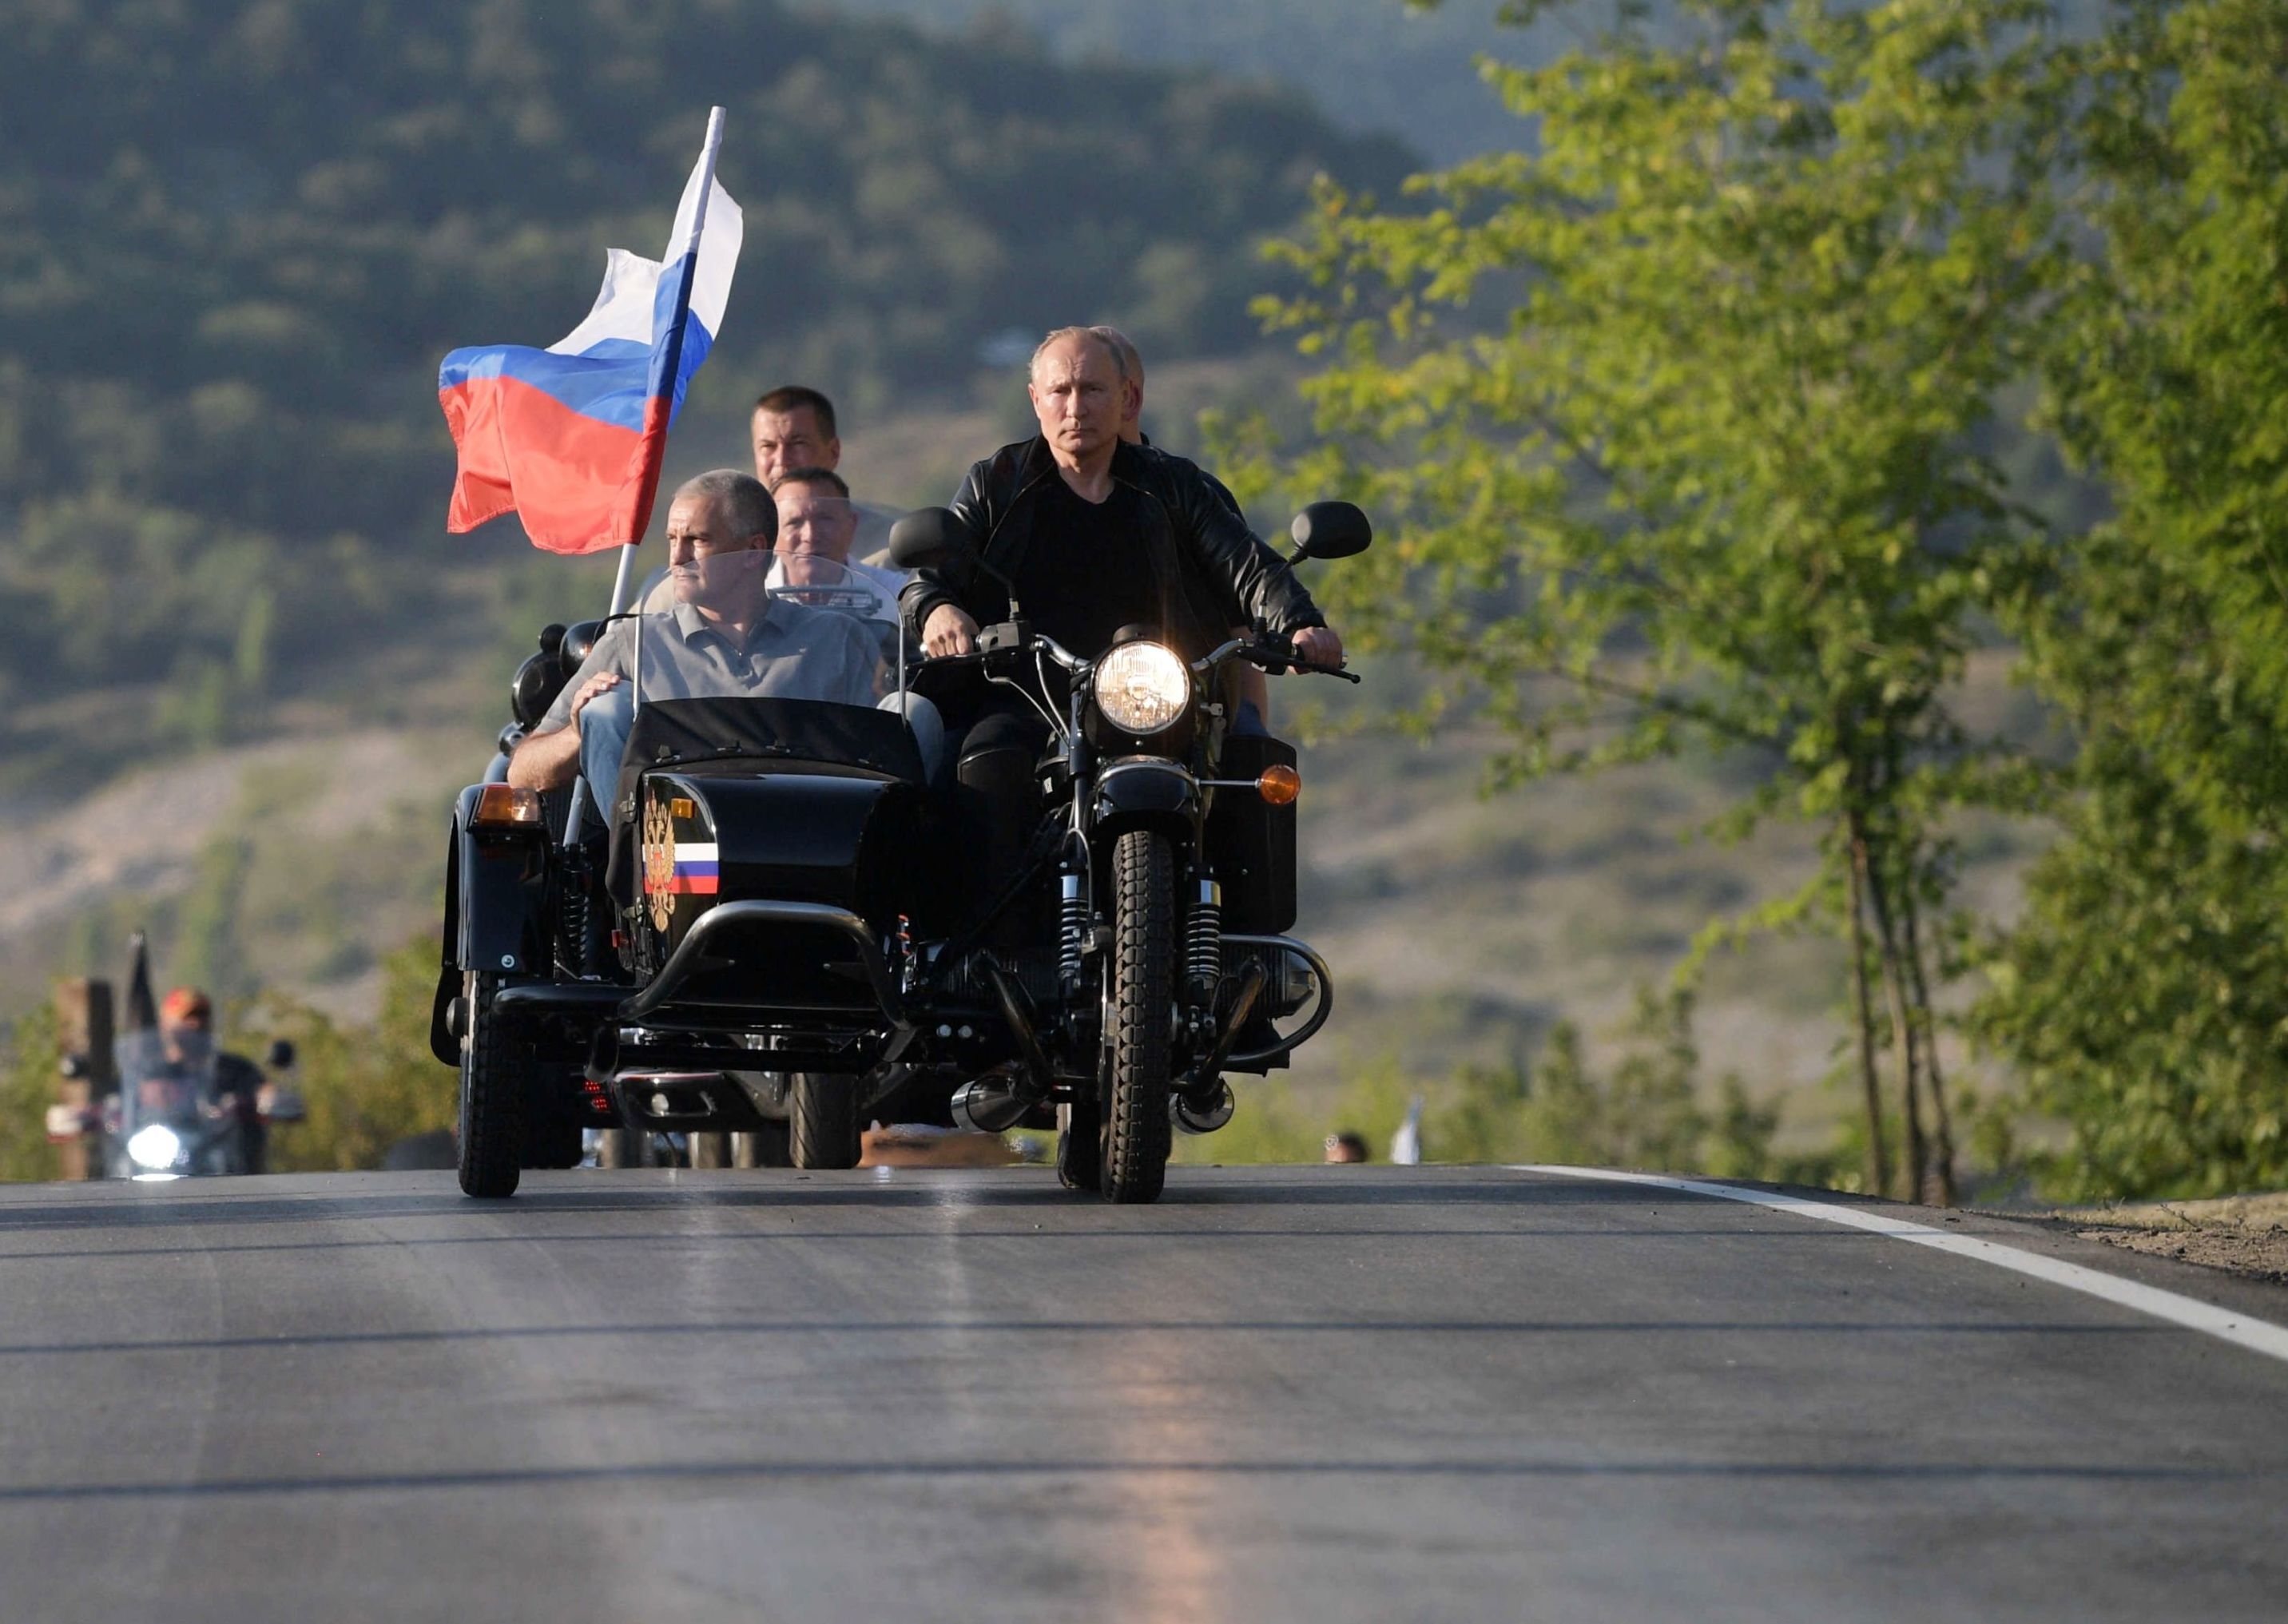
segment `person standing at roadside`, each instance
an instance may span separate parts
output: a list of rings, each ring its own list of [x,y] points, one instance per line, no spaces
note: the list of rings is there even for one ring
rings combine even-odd
[[[837,471],[842,452],[835,408],[826,395],[807,386],[785,384],[760,395],[751,416],[751,441],[756,478],[774,495],[781,480],[795,470]],[[856,522],[850,547],[853,557],[866,564],[885,564],[889,529],[902,511],[853,500],[850,505]]]

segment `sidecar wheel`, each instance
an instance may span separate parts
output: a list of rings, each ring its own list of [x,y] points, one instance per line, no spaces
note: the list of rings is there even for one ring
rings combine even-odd
[[[513,1193],[519,1184],[531,1054],[494,1006],[501,978],[489,973],[469,971],[464,979],[467,1012],[463,1032],[459,1106],[458,1181],[465,1194],[481,1198],[504,1198]]]
[[[793,1073],[790,1089],[789,1138],[792,1165],[800,1169],[839,1169],[854,1168],[860,1160],[862,1128],[854,1078],[808,1073]]]
[[[1171,1147],[1170,1079],[1175,941],[1173,858],[1166,837],[1147,830],[1132,830],[1120,836],[1115,857],[1117,910],[1109,1058],[1112,1074],[1104,1137],[1101,1194],[1108,1201],[1124,1204],[1151,1202],[1162,1193]]]

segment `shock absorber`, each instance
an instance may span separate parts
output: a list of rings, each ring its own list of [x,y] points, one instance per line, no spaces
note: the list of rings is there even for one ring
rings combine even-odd
[[[590,963],[590,896],[585,874],[575,874],[574,883],[562,888],[559,927],[560,933],[558,952],[558,960],[576,976],[585,976],[595,968]]]
[[[1060,984],[1069,997],[1076,992],[1081,983],[1083,952],[1088,924],[1084,873],[1069,854],[1060,869],[1060,921],[1059,968]]]
[[[1219,883],[1203,874],[1196,882],[1196,892],[1187,925],[1187,972],[1192,1001],[1203,1007],[1211,1007],[1221,970],[1221,894]]]

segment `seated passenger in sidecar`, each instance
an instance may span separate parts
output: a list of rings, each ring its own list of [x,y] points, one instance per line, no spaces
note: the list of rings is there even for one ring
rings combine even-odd
[[[631,685],[639,650],[654,663],[644,680],[657,697],[688,697],[700,693],[873,704],[885,690],[884,650],[870,629],[879,590],[834,560],[803,555],[783,558],[772,552],[778,525],[776,507],[757,480],[727,469],[689,480],[671,502],[665,532],[669,558],[664,598],[653,612],[614,622],[602,632],[532,732],[517,746],[505,774],[510,784],[536,789],[560,788],[578,770],[600,804],[616,782],[636,706]],[[907,712],[926,758],[936,744],[935,718],[925,705]]]
[[[932,875],[944,870],[923,785],[941,731],[930,703],[902,692],[901,647],[882,643],[882,590],[829,557],[775,553],[775,508],[751,477],[727,470],[688,483],[670,504],[667,597],[661,607],[547,635],[514,688],[519,717],[532,724],[497,780],[463,792],[432,1049],[463,1067],[463,1184],[473,1193],[506,1194],[520,1168],[577,1161],[582,1129],[760,1133],[784,1121],[798,1166],[850,1166],[868,1106],[898,1081],[897,1050],[913,1040],[886,970],[904,922],[931,915]]]

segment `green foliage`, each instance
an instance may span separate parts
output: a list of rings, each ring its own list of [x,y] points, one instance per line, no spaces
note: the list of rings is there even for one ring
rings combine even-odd
[[[2047,409],[2070,453],[2107,477],[2116,510],[2072,557],[2064,590],[2015,616],[2031,678],[2074,719],[2083,741],[2060,843],[2032,871],[2023,919],[1982,949],[1990,983],[1974,1024],[1990,1048],[2027,1073],[2036,1104],[2069,1124],[2070,1146],[2040,1163],[2047,1187],[2062,1197],[2203,1195],[2288,1182],[2288,306],[2281,297],[2288,234],[2288,18],[2269,0],[2140,1],[2094,54],[2081,132],[2085,185],[2079,202],[2098,239],[2069,289],[2046,358]]]
[[[57,1177],[59,1168],[55,1149],[45,1137],[45,1112],[57,1100],[61,1054],[56,1015],[52,1002],[44,1000],[9,1026],[0,1048],[0,1181],[46,1180]]]
[[[1499,0],[1458,0],[1442,8],[1394,0],[1157,0],[1144,5],[1131,0],[838,0],[845,10],[900,15],[942,26],[989,29],[1010,17],[1037,31],[1067,59],[1167,62],[1297,85],[1351,129],[1399,131],[1438,162],[1514,142],[1521,132],[1473,71],[1474,59],[1483,51],[1508,59],[1545,56],[1556,47],[1557,29],[1503,28]]]
[[[2047,178],[2059,148],[2048,12],[2032,0],[1900,0],[1885,7],[1687,0],[1654,28],[1627,10],[1594,48],[1538,69],[1488,67],[1515,114],[1536,122],[1537,149],[1490,154],[1418,183],[1413,211],[1392,213],[1325,183],[1311,235],[1280,250],[1311,291],[1262,305],[1323,367],[1308,384],[1318,443],[1242,482],[1355,495],[1397,537],[1343,575],[1331,594],[1367,647],[1406,646],[1444,678],[1416,718],[1480,711],[1508,735],[1492,766],[1497,785],[1706,749],[1744,763],[1740,793],[1713,832],[1737,838],[1775,813],[1806,819],[1828,833],[1817,879],[1745,922],[1761,929],[1838,919],[1909,1019],[1899,1074],[1910,1123],[1919,1125],[1932,1020],[1919,913],[1942,904],[1952,873],[1942,820],[1966,799],[2022,803],[2030,777],[2003,742],[1969,739],[1942,701],[1995,612],[2038,590],[2050,558],[1981,448],[1997,392],[2033,360],[2041,305],[2066,264]],[[1910,1189],[1923,1179],[1919,1140],[1910,1146]]]
[[[369,1170],[402,1137],[453,1127],[457,1105],[457,1075],[429,1054],[428,1034],[437,958],[435,940],[422,938],[385,956],[381,1014],[374,1024],[344,1022],[277,992],[237,1001],[222,1033],[226,1048],[259,1058],[276,1037],[291,1039],[298,1053],[290,1081],[305,1097],[306,1121],[273,1127],[268,1143],[271,1171]],[[42,1180],[58,1176],[56,1156],[44,1137],[44,1111],[56,1100],[60,1056],[53,1005],[44,999],[10,1026],[0,1049],[0,1180]]]
[[[1354,1068],[1332,1105],[1314,1114],[1283,1081],[1240,1087],[1240,1107],[1230,1126],[1211,1137],[1177,1140],[1180,1161],[1232,1164],[1320,1161],[1326,1138],[1339,1130],[1357,1133],[1379,1160],[1417,1099],[1425,1105],[1421,1132],[1426,1160],[1451,1163],[1560,1162],[1704,1173],[1722,1177],[1832,1182],[1833,1158],[1786,1158],[1775,1150],[1778,1111],[1751,1099],[1739,1078],[1728,1073],[1716,1084],[1712,1109],[1703,1104],[1690,992],[1640,987],[1633,1014],[1620,1034],[1621,1053],[1608,1073],[1593,1070],[1578,1027],[1561,1022],[1551,1030],[1537,1062],[1467,1067],[1445,1081],[1416,1078],[1391,1056]]]
[[[729,440],[744,400],[791,376],[827,387],[854,420],[917,392],[965,398],[986,340],[1071,320],[1120,320],[1170,360],[1246,339],[1255,235],[1295,218],[1315,171],[1386,186],[1409,162],[1394,142],[1339,133],[1293,93],[1168,70],[1061,65],[1021,34],[949,41],[759,1],[483,4],[242,0],[193,8],[0,0],[0,681],[18,703],[112,683],[168,684],[165,736],[199,744],[242,733],[261,697],[375,658],[388,619],[433,621],[467,595],[443,566],[473,554],[439,537],[451,461],[434,385],[441,355],[460,344],[552,341],[588,308],[607,246],[656,252],[711,100],[729,110],[721,173],[748,210],[745,250],[722,338],[685,422]],[[502,574],[546,566],[503,535],[485,556]],[[36,741],[70,748],[63,723]],[[43,724],[9,717],[20,742]]]
[[[454,1127],[457,1109],[457,1077],[428,1051],[428,1036],[438,952],[434,939],[417,939],[386,956],[381,1014],[374,1025],[340,1023],[316,1010],[275,993],[260,999],[242,1024],[248,1046],[259,1055],[275,1037],[290,1038],[298,1051],[292,1080],[303,1095],[308,1115],[303,1122],[278,1127],[271,1135],[270,1165],[274,1171],[328,1171],[378,1168],[389,1147],[403,1137]]]
[[[1536,1065],[1469,1068],[1461,1075],[1452,1097],[1425,1121],[1425,1145],[1438,1160],[1547,1162],[1703,1173],[1731,1178],[1764,1179],[1781,1176],[1772,1144],[1778,1126],[1776,1108],[1751,1101],[1740,1079],[1728,1073],[1718,1081],[1713,1112],[1700,1102],[1698,1046],[1693,1034],[1693,994],[1678,987],[1661,994],[1640,986],[1619,1059],[1601,1078],[1590,1066],[1579,1029],[1569,1022],[1556,1026]]]
[[[176,928],[177,971],[184,984],[201,986],[217,999],[238,997],[254,989],[242,955],[238,921],[252,856],[251,844],[233,832],[211,838],[199,851],[191,887],[182,902]]]

